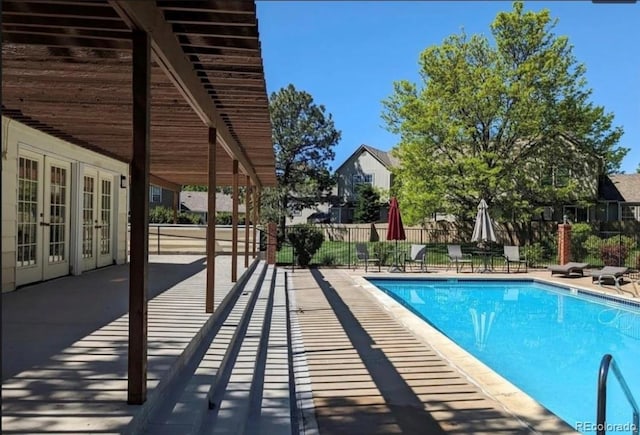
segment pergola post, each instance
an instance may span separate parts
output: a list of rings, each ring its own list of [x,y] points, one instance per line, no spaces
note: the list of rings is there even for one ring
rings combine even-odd
[[[150,39],[146,31],[133,30],[132,39],[133,148],[131,166],[130,208],[131,218],[129,292],[129,329],[128,352],[128,404],[141,404],[146,401],[147,389],[147,319],[148,259],[148,225],[150,142],[150,76],[151,64]]]
[[[233,161],[232,174],[232,247],[231,282],[237,282],[237,272],[238,240],[238,194],[239,186],[238,161],[234,159]]]
[[[206,294],[205,309],[207,313],[213,313],[214,309],[215,279],[215,269],[216,243],[215,239],[216,233],[216,151],[217,131],[215,127],[210,127],[208,140],[209,144],[208,159],[208,194],[206,239],[207,265]]]
[[[249,263],[249,232],[250,228],[249,224],[250,220],[250,211],[249,206],[251,191],[251,181],[249,176],[247,174],[246,179],[245,202],[245,232],[244,255],[244,267],[248,269]]]
[[[258,191],[257,186],[254,186],[253,193],[252,205],[253,209],[253,245],[252,250],[254,259],[256,256],[257,231],[258,219],[258,212],[259,206],[258,195]]]
[[[180,192],[176,191],[173,191],[173,224],[177,224],[178,222],[178,218],[179,198]]]

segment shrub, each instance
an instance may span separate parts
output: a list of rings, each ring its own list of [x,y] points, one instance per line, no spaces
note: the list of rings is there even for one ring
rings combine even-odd
[[[232,225],[232,213],[230,212],[217,212],[216,215],[216,224],[219,225]],[[245,218],[244,214],[239,214],[238,219],[238,225],[244,225],[245,219]]]
[[[629,251],[635,249],[636,245],[636,241],[634,238],[627,236],[614,236],[609,239],[607,239],[614,243],[611,244],[620,244],[624,245],[627,249]]]
[[[174,211],[166,207],[158,206],[149,211],[149,223],[168,224],[173,224],[174,220]],[[201,224],[201,219],[199,215],[193,213],[181,212],[177,216],[177,223],[182,224]]]
[[[555,261],[558,252],[557,235],[556,233],[551,233],[546,235],[542,235],[539,243],[542,249],[543,259],[552,259],[552,261]]]
[[[158,206],[150,209],[149,214],[149,223],[173,223],[173,210],[166,207]]]
[[[221,225],[231,225],[232,221],[232,216],[230,212],[217,212],[216,215],[216,224]]]
[[[587,254],[587,250],[585,246],[586,241],[593,233],[593,229],[590,224],[584,223],[577,223],[572,226],[571,235],[571,255],[573,260],[577,261],[585,258]]]
[[[395,249],[395,245],[387,242],[381,241],[379,242],[372,242],[371,256],[379,259],[381,265],[390,264],[390,261],[393,261],[394,249]],[[398,250],[400,253],[402,248],[399,247]]]
[[[324,241],[324,237],[323,232],[314,226],[304,224],[306,225],[298,225],[290,228],[287,233],[287,237],[293,247],[298,265],[304,267],[308,266],[312,257],[321,246]]]
[[[331,266],[335,265],[336,261],[335,255],[331,254],[325,254],[321,257],[320,262],[320,264],[324,266]]]
[[[178,214],[177,223],[182,224],[201,224],[202,220],[198,214],[182,212]]]
[[[540,264],[541,264],[544,257],[543,248],[541,243],[537,242],[530,245],[526,245],[523,250],[526,259],[530,267],[535,267]]]
[[[615,245],[607,244],[600,247],[600,256],[605,266],[617,266],[622,265],[625,263],[628,252],[628,248],[623,244],[617,244]]]
[[[599,237],[595,235],[590,235],[584,243],[584,247],[589,256],[597,257],[600,252],[600,248],[603,244],[603,240]]]

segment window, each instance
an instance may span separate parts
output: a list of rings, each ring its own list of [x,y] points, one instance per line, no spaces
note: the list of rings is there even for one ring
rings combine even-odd
[[[355,191],[355,187],[360,184],[366,184],[373,185],[373,174],[353,174],[352,177],[352,184]]]
[[[618,221],[618,203],[613,201],[607,202],[601,202],[597,204],[596,211],[596,220],[605,222]]]
[[[160,203],[162,200],[162,191],[161,187],[160,187],[152,185],[150,187],[150,199],[151,203]]]
[[[565,167],[555,167],[554,170],[554,187],[564,187],[568,184],[570,177],[570,170]]]
[[[545,171],[542,172],[540,180],[541,185],[546,186],[563,187],[567,186],[570,179],[571,174],[569,168],[563,167],[553,167],[549,172]]]
[[[574,206],[563,206],[563,214],[567,216],[568,220],[572,223],[581,222],[588,222],[590,221],[588,212],[588,208],[584,207]]]
[[[622,214],[622,220],[635,220],[640,221],[640,204],[624,204],[621,206]]]

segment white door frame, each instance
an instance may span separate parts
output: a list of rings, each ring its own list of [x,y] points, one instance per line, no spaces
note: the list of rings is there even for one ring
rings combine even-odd
[[[43,207],[44,156],[24,149],[18,149],[16,188],[17,192],[16,215],[16,286],[43,280],[43,275],[42,257],[43,231],[42,221]],[[24,158],[24,167],[21,171],[21,162]]]
[[[69,273],[71,243],[69,239],[70,233],[72,174],[70,161],[19,147],[17,163],[17,211],[16,282],[16,286],[63,276]],[[36,172],[35,178],[28,176],[28,167]],[[21,172],[21,162],[22,158],[27,166]]]

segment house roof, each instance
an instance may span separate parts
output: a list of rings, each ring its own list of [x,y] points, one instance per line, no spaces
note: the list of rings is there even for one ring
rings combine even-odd
[[[601,199],[607,200],[640,203],[640,174],[613,174],[606,177],[601,188]]]
[[[216,126],[216,179],[219,186],[232,185],[232,160],[238,160],[241,173],[249,175],[257,185],[275,185],[275,162],[255,1],[206,0],[194,1],[165,0],[151,1],[62,0],[56,1],[28,0],[3,0],[2,5],[2,111],[4,115],[59,138],[129,163],[132,155],[132,66],[133,28],[145,30],[151,39],[151,84],[150,171],[152,175],[175,185],[208,183],[209,126]]]
[[[362,147],[368,151],[377,159],[388,169],[391,170],[392,167],[399,165],[399,160],[393,156],[392,156],[390,152],[383,151],[368,145],[362,145]]]
[[[392,156],[390,152],[383,151],[366,144],[362,144],[336,169],[336,173],[351,159],[361,153],[366,151],[379,161],[384,167],[390,170],[394,167],[399,165],[399,160],[393,156]]]
[[[195,212],[208,212],[208,192],[188,191],[182,191],[180,194],[180,202],[181,210]],[[217,191],[216,196],[216,212],[232,212],[232,196]],[[241,202],[238,206],[238,210],[241,214],[245,212],[245,206]]]

